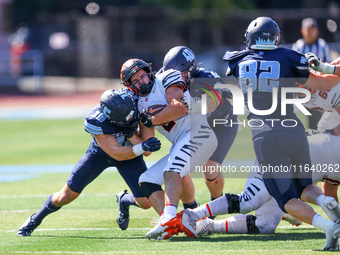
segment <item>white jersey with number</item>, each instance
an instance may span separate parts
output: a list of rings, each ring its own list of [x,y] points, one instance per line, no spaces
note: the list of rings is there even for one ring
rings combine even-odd
[[[148,95],[144,97],[140,97],[138,104],[139,111],[141,113],[149,107],[155,105],[168,105],[166,98],[166,89],[170,86],[174,84],[180,83],[184,83],[181,72],[174,70],[168,70],[163,72],[156,75],[156,79],[151,91]],[[197,124],[198,125],[207,123],[206,116],[202,115],[199,113],[192,114],[186,114],[177,119],[165,124],[161,126],[155,126],[155,129],[166,137],[171,143],[175,144],[178,140],[181,135],[190,130],[190,126]],[[189,91],[185,91],[184,96],[189,100],[187,101],[193,100],[190,95]]]
[[[311,95],[311,99],[306,103],[303,104],[308,108],[313,109],[320,111],[333,111],[336,107],[340,106],[340,84],[330,90],[326,91],[321,91],[317,90]]]

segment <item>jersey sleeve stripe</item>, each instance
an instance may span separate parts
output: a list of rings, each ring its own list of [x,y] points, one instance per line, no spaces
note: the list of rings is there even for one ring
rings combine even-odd
[[[176,73],[171,73],[164,77],[162,82],[164,87],[167,88],[172,85],[178,83],[178,84],[182,84],[183,82],[183,80],[180,73],[178,72]]]
[[[91,134],[98,135],[104,134],[103,133],[103,132],[102,128],[95,126],[89,123],[85,120],[84,121],[84,127],[85,131]]]
[[[331,100],[331,104],[333,108],[335,108],[339,106],[340,104],[340,98],[337,94],[333,96]]]

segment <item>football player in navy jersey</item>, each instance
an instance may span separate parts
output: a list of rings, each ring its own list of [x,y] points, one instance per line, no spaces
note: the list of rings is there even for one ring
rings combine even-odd
[[[322,90],[327,90],[337,85],[339,81],[332,76],[320,76],[314,73],[310,73],[308,69],[308,62],[304,55],[292,50],[278,47],[280,40],[280,29],[276,22],[268,17],[259,17],[251,22],[245,33],[247,50],[237,52],[226,52],[223,59],[228,63],[227,75],[232,75],[238,80],[238,84],[245,96],[245,103],[249,111],[248,119],[252,124],[251,129],[255,153],[263,172],[265,186],[283,211],[302,221],[324,230],[326,234],[325,250],[338,250],[338,238],[340,234],[340,225],[332,220],[340,220],[340,208],[334,198],[324,196],[320,188],[312,184],[311,173],[297,167],[306,167],[311,166],[311,162],[304,127],[293,111],[293,105],[287,105],[286,109],[281,108],[282,99],[281,88],[293,87],[297,81],[307,87]],[[320,205],[332,221],[324,218],[317,214],[306,202]],[[265,169],[272,169],[276,167],[296,170],[282,171],[265,171]],[[277,93],[277,108],[272,110],[272,105],[275,99]],[[293,98],[293,93],[288,93],[287,98]],[[322,83],[318,78],[322,77]],[[247,99],[249,94],[251,101]],[[282,113],[285,109],[286,114]]]
[[[140,117],[137,106],[139,97],[135,97],[128,89],[122,89],[120,90],[108,90],[103,93],[100,99],[100,104],[93,108],[89,114],[85,117],[84,126],[85,131],[91,134],[93,138],[84,156],[78,161],[66,183],[60,191],[49,196],[40,210],[36,213],[30,216],[17,232],[17,236],[30,236],[33,231],[38,227],[46,216],[58,210],[63,206],[71,202],[76,199],[87,185],[100,175],[103,171],[109,167],[116,167],[118,171],[132,191],[135,200],[130,202],[144,209],[150,208],[150,204],[139,188],[138,181],[140,175],[147,170],[142,154],[146,156],[155,151],[160,149],[160,141],[153,136],[145,141],[140,137],[135,134],[137,130]],[[127,222],[122,222],[121,228],[127,227]]]
[[[208,122],[217,137],[218,142],[218,146],[213,154],[203,168],[209,171],[204,171],[203,172],[207,186],[211,195],[211,201],[219,197],[223,194],[224,182],[223,173],[219,171],[211,171],[211,169],[216,170],[221,165],[232,145],[236,136],[238,128],[237,124],[229,126],[225,125],[214,125],[213,123],[214,119],[226,119],[228,124],[229,122],[237,123],[237,116],[233,114],[233,108],[227,97],[230,95],[223,91],[222,93],[221,102],[214,112],[208,115]],[[216,83],[224,83],[224,82],[217,73],[209,69],[197,67],[195,55],[191,49],[185,46],[176,46],[169,50],[164,58],[162,70],[167,70],[172,69],[180,71],[182,73],[183,79],[188,85],[190,93],[193,97],[198,98],[206,91],[211,91]]]

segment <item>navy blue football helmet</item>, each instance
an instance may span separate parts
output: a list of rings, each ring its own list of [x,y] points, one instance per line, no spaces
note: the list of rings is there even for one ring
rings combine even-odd
[[[136,94],[141,95],[146,95],[150,93],[152,89],[154,83],[155,77],[154,73],[152,71],[151,64],[147,63],[144,61],[140,59],[130,59],[124,63],[121,68],[120,75],[120,77],[124,86],[127,86],[131,88]],[[139,89],[130,82],[130,78],[141,69],[144,69],[149,77],[150,81],[148,84],[142,84]]]
[[[187,84],[188,85],[193,74],[196,70],[197,66],[196,63],[196,59],[195,55],[192,50],[185,46],[178,46],[171,48],[165,56],[163,62],[163,70],[165,71],[171,69],[177,70],[181,72],[183,76],[183,74],[188,77],[184,80]]]
[[[111,89],[104,92],[100,99],[100,105],[105,115],[110,121],[110,122],[122,127],[133,127],[137,126],[137,125],[140,120],[140,115],[138,109],[138,100],[136,100],[132,94],[132,92],[128,92],[126,89],[122,89],[118,90]]]
[[[280,40],[280,29],[275,21],[268,17],[258,17],[250,23],[245,33],[246,41],[246,45],[247,49],[262,50],[272,50],[278,47]]]

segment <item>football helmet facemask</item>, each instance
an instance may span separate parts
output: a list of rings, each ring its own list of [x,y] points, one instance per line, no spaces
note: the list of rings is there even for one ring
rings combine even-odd
[[[135,99],[131,92],[127,91],[126,89],[122,89],[118,90],[111,89],[104,92],[100,99],[100,105],[102,109],[104,114],[110,121],[110,122],[122,127],[136,127],[140,119],[140,115],[138,109],[138,99]]]
[[[280,29],[275,21],[268,17],[258,17],[250,23],[245,33],[246,41],[246,45],[247,49],[262,50],[272,50],[277,48],[280,42]]]
[[[173,69],[181,72],[182,73],[183,79],[187,86],[190,84],[190,81],[197,67],[196,63],[196,59],[195,55],[192,50],[185,46],[178,46],[171,48],[165,56],[163,62],[163,70],[166,71],[166,70]]]
[[[127,61],[122,65],[120,73],[120,77],[124,86],[130,87],[135,94],[142,95],[146,95],[150,93],[152,89],[155,79],[155,75],[152,71],[151,64],[147,63],[144,61],[140,59],[130,59]],[[139,89],[133,84],[130,82],[130,78],[141,69],[144,69],[149,77],[150,81],[148,84],[142,84]]]

